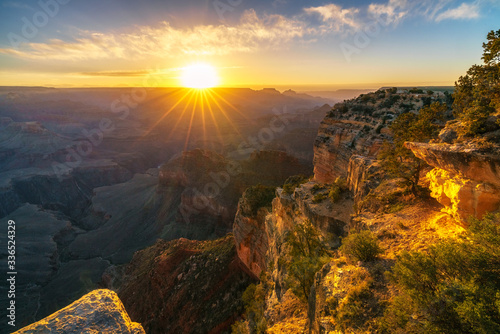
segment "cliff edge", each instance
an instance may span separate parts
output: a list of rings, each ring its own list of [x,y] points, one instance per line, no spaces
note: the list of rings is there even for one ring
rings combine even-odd
[[[445,144],[405,143],[405,145],[418,157],[434,167],[427,175],[432,196],[445,207],[443,211],[447,212],[458,221],[465,223],[470,216],[482,218],[485,213],[497,211],[500,207],[500,149],[495,145],[487,150],[483,150],[473,146],[464,146],[464,144],[457,144],[453,145]]]
[[[103,289],[92,291],[68,306],[49,316],[37,322],[23,328],[15,332],[17,334],[49,333],[54,334],[101,333],[118,334],[145,334],[144,330],[140,324],[131,321],[122,303],[114,291]]]

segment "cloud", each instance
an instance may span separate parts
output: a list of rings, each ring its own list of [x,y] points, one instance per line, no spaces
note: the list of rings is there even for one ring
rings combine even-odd
[[[407,0],[389,0],[388,4],[375,4],[373,3],[368,6],[368,11],[369,15],[382,22],[388,25],[397,25],[408,13],[408,8],[409,6]]]
[[[251,52],[264,48],[275,48],[283,46],[295,38],[304,36],[305,32],[303,22],[278,15],[265,15],[259,18],[254,10],[246,10],[242,16],[239,23],[233,26],[222,25],[202,25],[191,28],[182,29],[173,27],[167,22],[162,22],[158,27],[144,26],[137,27],[131,31],[118,33],[102,33],[87,31],[80,31],[80,35],[72,41],[63,41],[59,39],[53,39],[43,43],[27,43],[18,48],[2,48],[0,52],[22,58],[41,60],[45,59],[71,61],[93,59],[129,59],[134,60],[146,58],[153,56],[164,58],[186,55],[222,55],[240,52]]]
[[[472,4],[462,3],[459,7],[452,9],[447,10],[441,13],[436,17],[435,21],[438,22],[448,19],[474,19],[479,18],[480,14],[479,13],[479,6],[476,4]]]
[[[436,16],[447,6],[455,0],[423,0],[412,8],[411,9],[412,13],[417,16],[421,16],[429,20],[435,20]]]
[[[350,29],[357,30],[361,25],[356,18],[356,16],[359,12],[359,9],[355,8],[343,8],[340,6],[332,3],[323,6],[315,7],[304,8],[304,11],[308,14],[319,14],[323,22],[327,24],[320,26],[320,30],[324,33],[329,32],[345,31],[346,29]]]
[[[273,7],[276,8],[280,6],[286,5],[287,4],[287,0],[274,0],[272,4]]]
[[[151,72],[149,71],[101,71],[97,72],[83,72],[78,74],[85,76],[90,76],[95,77],[93,76],[108,77],[136,77],[145,76],[151,74]]]
[[[7,1],[2,3],[2,6],[6,8],[12,8],[26,10],[34,11],[36,10],[32,7],[24,3],[13,1]]]
[[[189,28],[174,27],[169,22],[162,22],[154,26],[136,26],[125,30],[106,33],[82,30],[71,40],[52,39],[44,42],[28,42],[15,47],[0,48],[0,53],[19,58],[43,61],[75,61],[105,59],[120,59],[138,61],[154,58],[174,58],[189,55],[225,55],[239,53],[250,53],[265,49],[274,49],[288,47],[292,41],[307,43],[315,42],[322,36],[334,36],[342,38],[349,34],[363,29],[375,21],[394,27],[409,17],[423,17],[428,20],[438,22],[448,19],[470,19],[479,17],[480,6],[484,1],[478,0],[473,3],[463,3],[454,9],[449,7],[455,0],[386,0],[381,3],[373,3],[357,8],[348,8],[332,3],[316,7],[306,7],[301,14],[291,17],[276,14],[272,15],[267,14],[259,15],[252,9],[246,10],[237,24],[201,25]],[[281,4],[287,0],[275,0]],[[11,5],[15,2],[5,2]]]

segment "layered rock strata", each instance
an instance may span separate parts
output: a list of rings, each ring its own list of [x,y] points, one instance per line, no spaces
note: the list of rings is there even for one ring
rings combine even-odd
[[[473,148],[467,148],[457,145],[413,143],[406,143],[406,147],[412,150],[416,156],[435,168],[427,174],[430,184],[431,196],[435,198],[444,206],[446,211],[457,220],[465,223],[471,216],[481,218],[487,212],[492,212],[500,209],[500,155],[494,150],[485,153]]]

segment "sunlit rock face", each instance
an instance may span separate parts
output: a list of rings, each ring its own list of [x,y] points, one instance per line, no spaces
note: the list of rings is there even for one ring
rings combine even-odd
[[[406,143],[406,147],[412,150],[417,157],[425,161],[430,165],[450,172],[454,174],[460,174],[464,177],[470,179],[480,182],[488,183],[500,188],[500,153],[497,148],[488,149],[487,152],[482,152],[475,148],[466,146],[439,144]]]
[[[117,334],[145,334],[144,330],[140,324],[132,322],[123,305],[116,293],[110,290],[101,289],[92,291],[68,306],[49,316],[37,322],[18,330],[16,334],[41,333],[63,334],[92,333]]]
[[[500,206],[500,189],[488,183],[482,183],[453,174],[441,169],[435,168],[427,174],[430,184],[431,196],[437,199],[441,204],[445,206],[445,211],[452,215],[456,220],[465,222],[471,216],[481,218],[487,212],[496,211]]]
[[[233,229],[233,233],[238,256],[251,272],[258,278],[262,271],[266,269],[266,253],[268,249],[268,238],[265,223],[266,216],[268,212],[265,208],[261,208],[258,212],[258,214],[253,217],[246,216],[243,212],[245,211],[243,208],[246,204],[243,197],[238,206],[238,210],[236,214]]]
[[[368,94],[362,94],[356,98],[336,104],[323,120],[320,125],[314,147],[314,180],[321,183],[331,183],[338,177],[346,177],[348,173],[348,167],[351,156],[357,155],[369,158],[376,158],[384,141],[392,141],[392,132],[389,125],[401,114],[408,112],[417,112],[424,104],[424,100],[429,98],[418,94],[395,92],[389,89],[382,89]]]
[[[375,157],[382,146],[383,140],[380,136],[371,133],[373,126],[372,122],[364,122],[348,120],[338,120],[332,117],[327,117],[321,124],[319,129],[317,138],[314,147],[314,174],[315,180],[321,183],[331,183],[338,177],[347,175],[349,160],[352,155],[362,155],[368,157]]]
[[[427,174],[430,184],[431,195],[445,206],[445,210],[457,220],[465,223],[470,216],[480,218],[487,212],[497,211],[500,207],[500,156],[495,149],[485,153],[473,148],[455,145],[411,143],[406,143],[406,147],[412,150],[415,155],[435,168]]]
[[[369,158],[363,156],[353,155],[349,161],[347,179],[347,184],[354,197],[354,202],[358,203],[368,194],[370,190],[376,188],[380,182],[380,178],[374,177],[381,169],[378,163],[375,159]]]

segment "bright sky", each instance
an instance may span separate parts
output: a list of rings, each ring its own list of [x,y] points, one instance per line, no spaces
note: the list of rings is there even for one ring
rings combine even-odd
[[[0,85],[93,86],[181,86],[182,68],[194,63],[207,63],[215,66],[222,86],[243,86],[255,88],[265,86],[293,87],[322,84],[326,88],[377,87],[387,85],[450,85],[473,64],[481,62],[482,45],[488,31],[500,29],[500,0],[427,0],[319,1],[281,0],[190,0],[176,1],[154,0],[14,0],[0,2]]]

